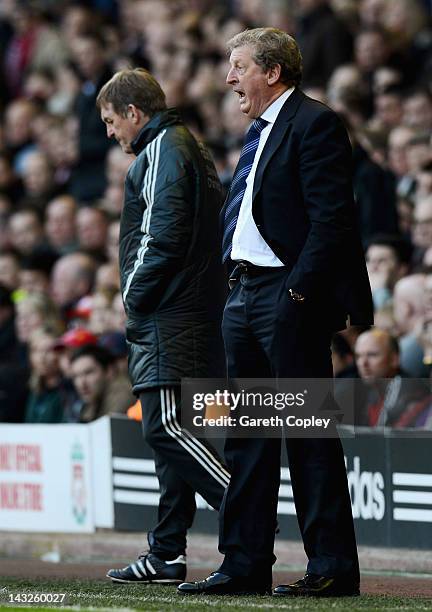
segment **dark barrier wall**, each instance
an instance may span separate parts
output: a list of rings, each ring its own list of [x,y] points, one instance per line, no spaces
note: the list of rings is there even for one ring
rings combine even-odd
[[[342,438],[345,454],[352,507],[359,544],[383,546],[423,548],[432,548],[431,528],[432,518],[432,490],[431,435],[419,432],[414,439],[411,432],[392,431],[387,436],[366,428],[358,428],[355,437]],[[159,490],[151,450],[144,442],[140,423],[120,417],[112,419],[113,473],[115,528],[119,530],[136,531],[145,531],[153,525],[156,519]],[[299,538],[286,457],[284,457],[281,473],[281,485],[279,495],[279,513],[280,537],[287,539]],[[197,497],[198,509],[193,531],[217,534],[217,514],[209,508],[202,498]],[[221,449],[222,440],[218,440],[214,442]]]

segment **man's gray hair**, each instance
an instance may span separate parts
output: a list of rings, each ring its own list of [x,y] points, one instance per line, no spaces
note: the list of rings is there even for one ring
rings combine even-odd
[[[285,32],[276,28],[266,27],[246,30],[236,35],[227,42],[227,52],[230,53],[236,48],[244,46],[251,46],[253,49],[252,57],[256,64],[265,72],[277,65],[281,66],[281,74],[280,78],[281,82],[291,86],[297,86],[300,84],[302,75],[302,57],[298,46],[294,38]]]

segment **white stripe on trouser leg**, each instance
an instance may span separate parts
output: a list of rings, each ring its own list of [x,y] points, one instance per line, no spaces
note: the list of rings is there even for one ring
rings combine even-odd
[[[229,474],[204,444],[203,444],[188,431],[181,428],[176,418],[176,408],[175,393],[173,388],[166,388],[167,398],[167,414],[168,420],[175,432],[182,436],[185,441],[193,446],[203,459],[207,461],[226,482],[225,486],[228,486],[229,482]]]
[[[193,456],[196,461],[220,484],[225,488],[227,485],[224,475],[220,474],[218,470],[208,462],[208,458],[201,453],[190,441],[185,438],[182,431],[176,431],[170,419],[170,403],[169,388],[167,391],[167,395],[165,399],[165,389],[161,388],[161,395],[162,421],[168,434],[176,440],[189,454]]]
[[[173,388],[167,388],[166,390],[170,397],[171,410],[168,416],[168,418],[172,425],[174,430],[181,434],[202,453],[208,457],[208,461],[213,465],[220,475],[226,477],[226,486],[228,486],[230,477],[229,474],[222,465],[202,442],[196,438],[188,431],[181,428],[176,417],[176,407],[175,392]]]
[[[161,387],[160,392],[161,406],[162,422],[167,433],[173,438],[210,474],[221,486],[226,487],[225,476],[220,474],[213,466],[209,464],[207,460],[189,441],[185,440],[180,430],[180,433],[175,430],[171,422],[167,420],[168,410],[168,406],[165,399],[165,389]],[[169,393],[168,391],[167,399],[169,400]]]

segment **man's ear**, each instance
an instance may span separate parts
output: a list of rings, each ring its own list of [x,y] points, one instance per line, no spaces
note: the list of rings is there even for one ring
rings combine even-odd
[[[281,75],[281,67],[278,63],[276,65],[269,69],[268,74],[267,72],[268,85],[272,85],[276,84],[279,80]]]
[[[127,109],[126,116],[132,123],[134,125],[139,127],[143,127],[151,118],[140,109],[133,104],[129,104]]]
[[[131,120],[132,120],[133,123],[139,123],[142,114],[140,110],[134,105],[133,104],[129,104],[127,108],[127,118]]]

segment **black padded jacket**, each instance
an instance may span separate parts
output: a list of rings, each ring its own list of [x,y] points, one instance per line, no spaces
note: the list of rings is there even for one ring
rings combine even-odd
[[[125,183],[125,203],[121,218],[120,241],[120,262],[121,288],[127,317],[126,334],[129,352],[129,370],[134,392],[138,394],[147,388],[179,384],[183,377],[209,377],[221,375],[222,353],[220,326],[223,301],[223,273],[220,261],[218,217],[222,202],[221,188],[214,165],[206,149],[198,143],[181,121],[176,111],[169,109],[158,113],[146,124],[132,144],[136,159],[129,169]]]

